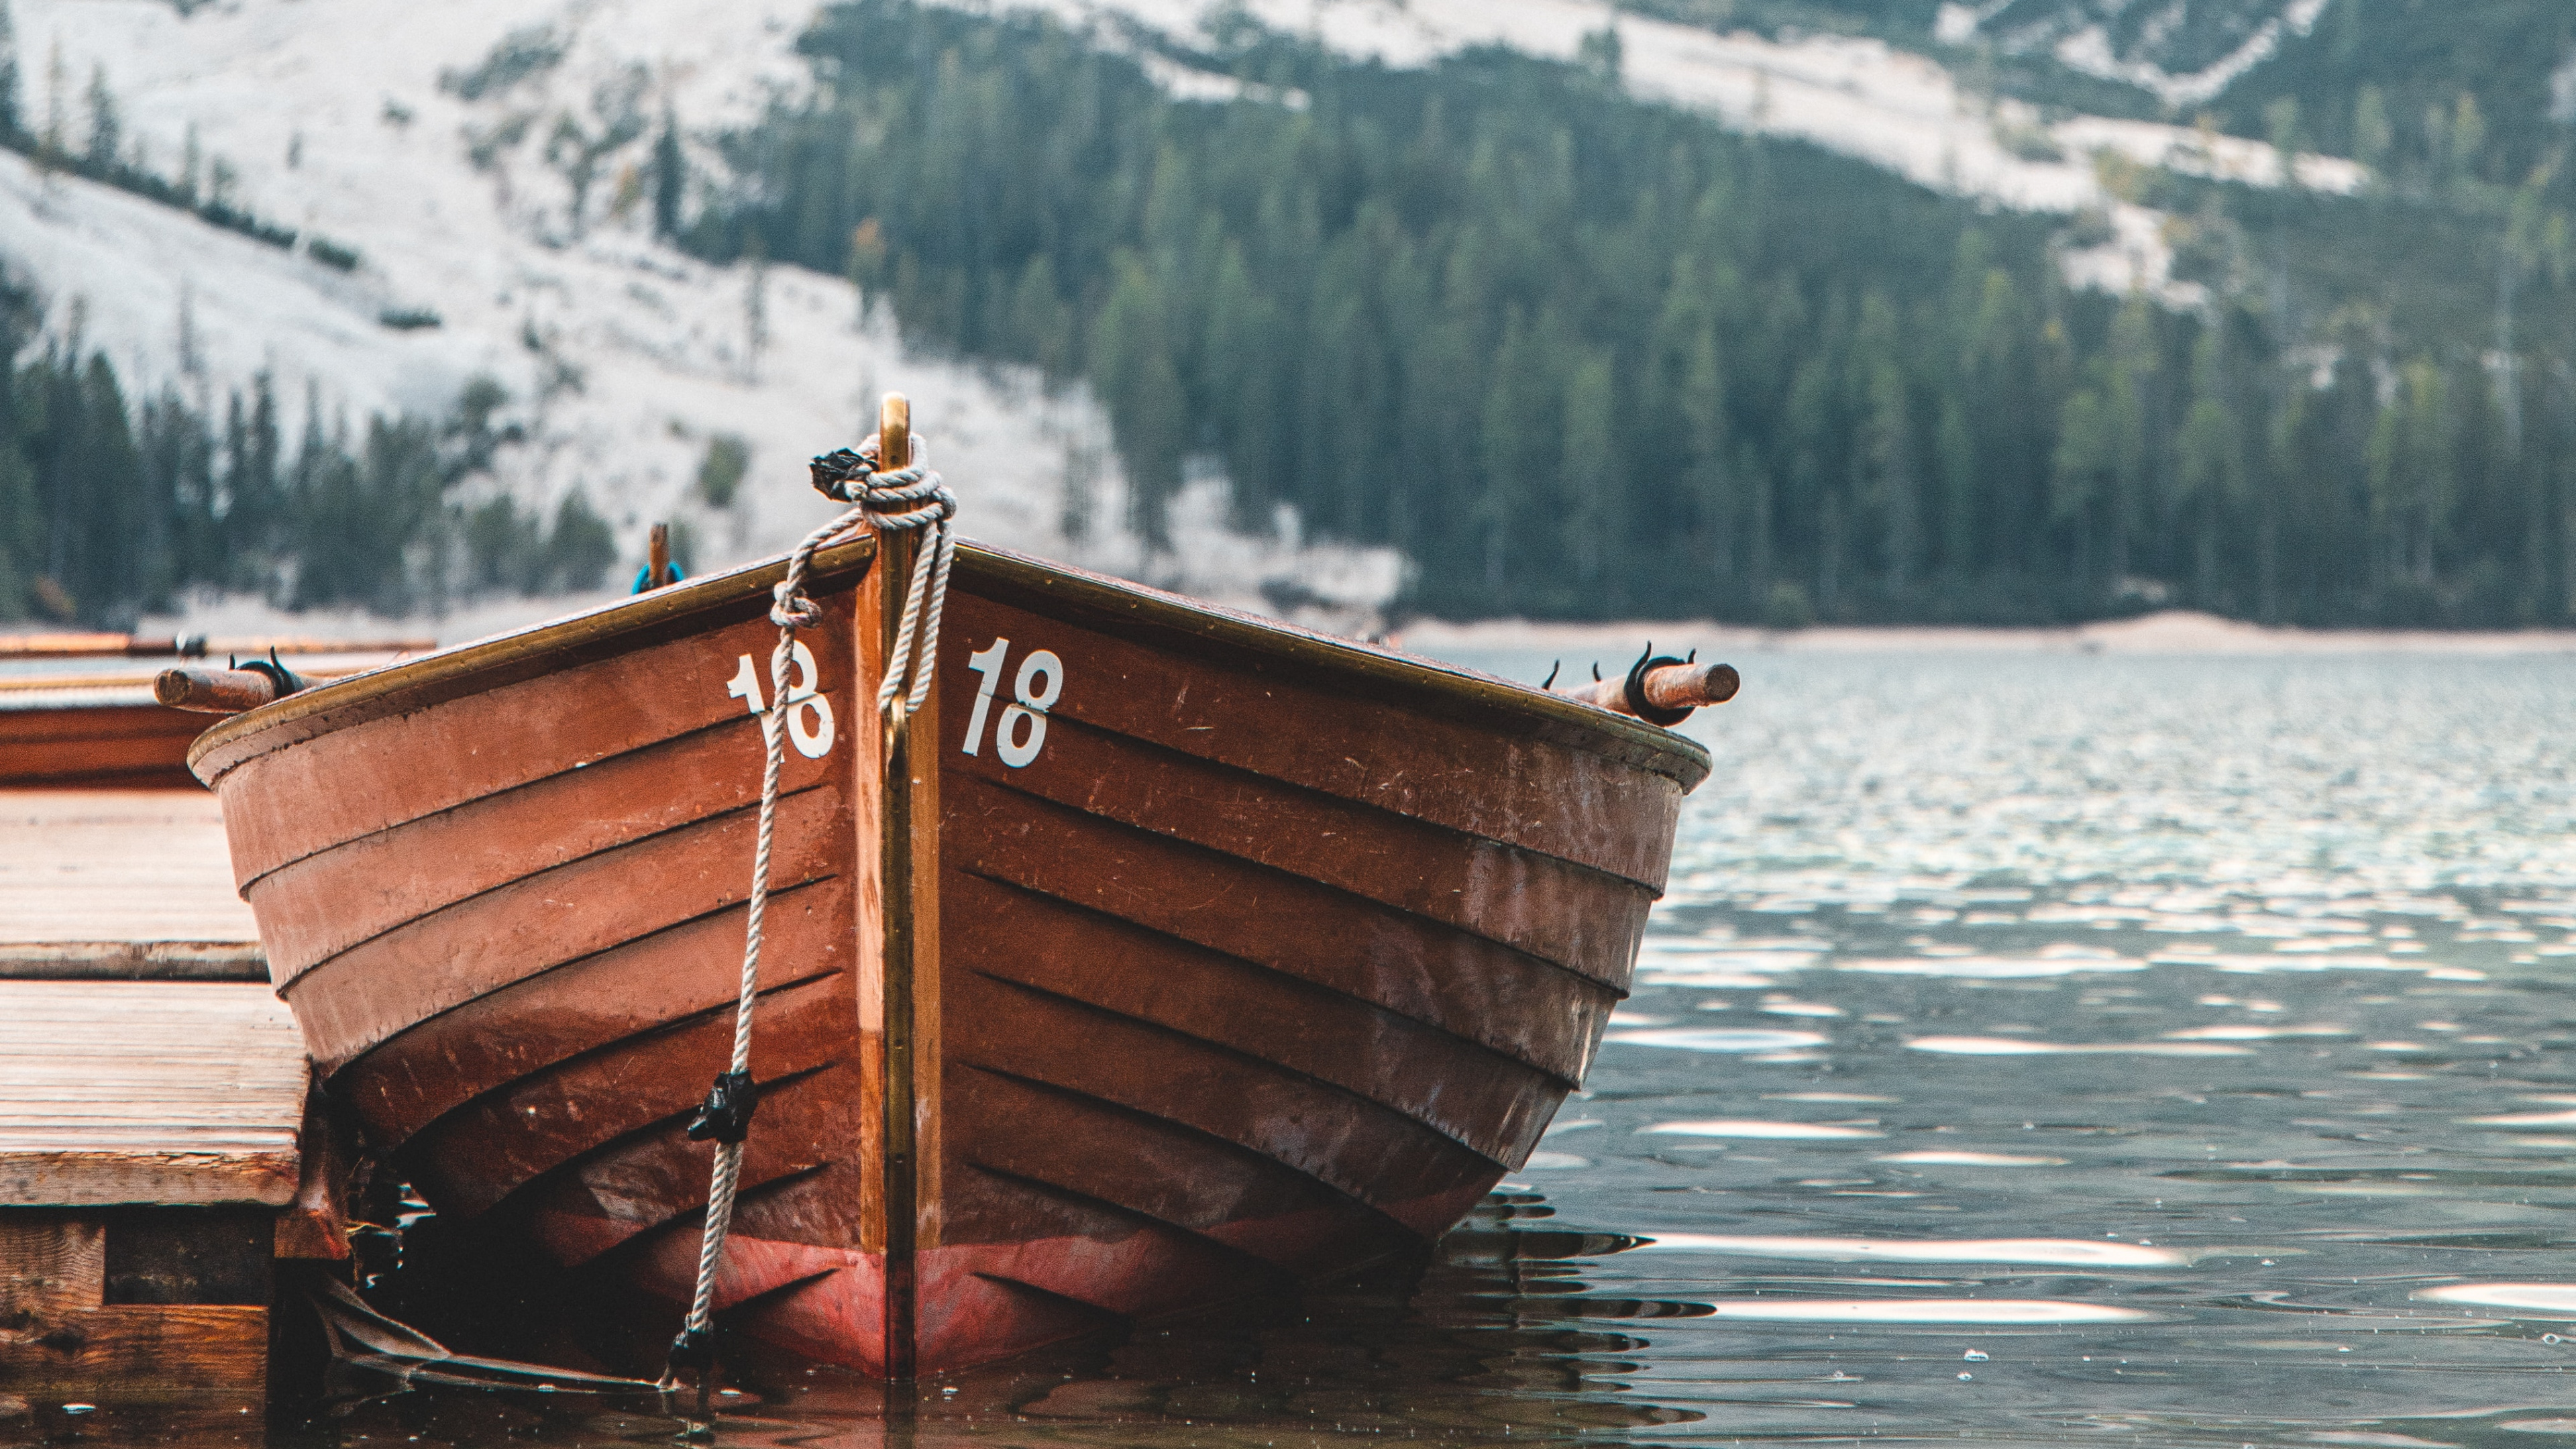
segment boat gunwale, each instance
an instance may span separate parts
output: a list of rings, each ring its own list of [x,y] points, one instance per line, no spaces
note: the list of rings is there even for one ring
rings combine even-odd
[[[1515,716],[1548,725],[1554,742],[1588,750],[1672,778],[1688,793],[1710,774],[1714,762],[1705,747],[1687,737],[1589,704],[1471,669],[1338,637],[984,544],[960,540],[956,572],[998,584],[1004,592],[1068,606],[1122,634],[1143,627],[1284,661],[1321,674],[1399,693],[1393,704]],[[191,747],[186,762],[208,782],[249,759],[321,734],[532,677],[544,670],[512,674],[541,659],[609,652],[601,647],[763,598],[786,571],[782,554],[531,626],[402,660],[315,686],[214,724]],[[817,579],[865,569],[875,558],[875,536],[864,534],[817,552],[808,575]],[[282,735],[298,723],[312,729]]]
[[[625,597],[532,625],[448,647],[328,681],[220,721],[200,735],[186,757],[189,768],[213,785],[202,766],[220,751],[233,754],[212,767],[214,776],[282,747],[384,717],[429,707],[626,651],[602,646],[663,630],[698,615],[738,608],[764,596],[785,573],[785,554],[730,570]],[[817,550],[807,572],[809,583],[865,570],[876,554],[873,533]],[[323,721],[310,730],[244,750],[234,748],[257,737],[346,709],[351,717]],[[525,666],[547,658],[560,661],[553,667],[529,670]]]

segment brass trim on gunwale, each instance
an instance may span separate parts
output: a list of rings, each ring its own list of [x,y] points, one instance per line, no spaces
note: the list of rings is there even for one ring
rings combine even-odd
[[[960,540],[954,570],[960,580],[991,579],[1010,592],[1054,599],[1106,620],[1189,635],[1410,694],[1543,722],[1563,732],[1559,741],[1631,761],[1693,789],[1713,770],[1713,759],[1703,746],[1685,736],[1510,680],[1337,637],[983,544]],[[257,735],[307,722],[294,740],[540,674],[575,657],[611,653],[601,646],[635,633],[660,632],[691,616],[765,601],[786,568],[784,555],[601,606],[554,621],[394,663],[313,688],[215,724],[190,749],[191,770],[222,751],[218,773],[265,749],[232,750]],[[873,534],[817,552],[809,576],[819,580],[866,567],[876,553]]]

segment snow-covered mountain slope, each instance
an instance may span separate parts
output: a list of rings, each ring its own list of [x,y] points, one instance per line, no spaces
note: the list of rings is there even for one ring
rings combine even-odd
[[[1871,162],[1923,185],[2021,210],[2069,213],[2098,208],[2112,223],[2110,241],[2064,254],[2070,281],[2120,293],[2140,286],[2174,306],[2198,306],[2202,289],[2172,279],[2162,216],[2108,193],[2095,154],[2106,151],[2141,164],[2261,186],[2281,183],[2279,156],[2263,144],[2183,126],[2081,115],[2052,120],[2020,101],[1974,95],[1937,61],[1872,39],[1832,36],[1768,39],[1749,31],[1725,33],[1614,12],[1592,0],[1242,0],[1240,8],[1276,29],[1314,36],[1338,52],[1413,66],[1474,45],[1498,45],[1533,55],[1573,60],[1587,35],[1615,25],[1630,92],[1712,113],[1733,129],[1803,140]],[[1079,24],[1112,15],[1179,38],[1194,36],[1209,13],[1204,0],[1019,0]],[[2310,189],[2350,193],[2367,179],[2361,167],[2340,158],[2303,154],[2296,162],[2297,181]],[[2290,0],[2286,8],[2312,25],[2317,0]],[[2270,53],[2247,51],[2238,70]],[[2083,0],[2116,9],[2122,0]],[[1962,17],[1972,32],[1979,12]]]
[[[1934,27],[1935,39],[1951,46],[1987,40],[2009,55],[2043,51],[2074,70],[2145,89],[2176,110],[2212,101],[2237,78],[2271,57],[2286,37],[2307,35],[2331,0],[2047,0],[1983,0],[1979,4],[1944,3]]]
[[[252,214],[359,252],[354,273],[214,228],[183,212],[0,155],[0,260],[46,295],[51,328],[106,352],[138,391],[172,385],[215,405],[266,370],[297,426],[307,394],[355,426],[373,411],[443,414],[473,376],[498,379],[531,440],[502,454],[499,483],[540,508],[577,486],[619,527],[631,553],[651,520],[694,515],[703,566],[782,548],[829,512],[805,487],[803,460],[867,433],[881,389],[904,389],[976,536],[1255,606],[1273,579],[1363,610],[1393,596],[1402,562],[1388,551],[1305,547],[1228,533],[1212,482],[1180,501],[1173,554],[1150,558],[1122,523],[1121,482],[1101,414],[1082,394],[1049,398],[1024,371],[964,366],[906,353],[881,315],[862,326],[860,296],[845,282],[785,268],[707,267],[654,240],[640,184],[665,110],[703,136],[805,81],[791,44],[812,13],[811,0],[449,0],[429,7],[376,0],[235,0],[182,13],[164,0],[19,0],[13,11],[31,126],[57,116],[70,145],[87,136],[90,77],[101,77],[148,169],[176,176],[191,150],[238,178],[231,194]],[[686,500],[711,435],[744,437],[753,453],[741,500],[721,513]],[[557,58],[466,101],[440,80],[470,74],[511,41]],[[397,329],[384,318],[425,311],[440,325]],[[588,149],[591,177],[577,187],[571,164]],[[1066,537],[1068,503],[1089,525]]]
[[[432,6],[351,0],[15,0],[26,116],[81,143],[93,76],[116,100],[129,150],[160,175],[222,170],[250,213],[359,252],[354,272],[218,230],[178,211],[0,155],[0,258],[49,297],[53,327],[106,350],[139,390],[174,385],[212,405],[266,371],[296,418],[306,395],[356,424],[375,411],[443,412],[471,377],[498,379],[531,441],[504,452],[497,484],[540,508],[581,487],[634,551],[650,520],[694,515],[706,565],[782,547],[821,514],[801,481],[803,457],[857,439],[880,388],[908,390],[978,536],[1249,603],[1273,580],[1363,607],[1393,595],[1403,567],[1393,553],[1292,546],[1228,533],[1214,479],[1181,502],[1176,554],[1151,559],[1122,521],[1120,477],[1100,411],[1079,393],[1049,398],[1029,374],[910,355],[846,282],[785,269],[711,268],[654,239],[651,152],[666,115],[677,117],[701,175],[721,167],[703,139],[809,83],[793,45],[816,0],[452,0]],[[1736,128],[1812,141],[1932,186],[2027,210],[2104,212],[2112,240],[2064,257],[2077,282],[2195,305],[2198,289],[2170,279],[2162,218],[2107,193],[2095,152],[2268,186],[2281,178],[2269,147],[2187,128],[2080,116],[2050,121],[2016,102],[1973,95],[1932,59],[1849,37],[1768,40],[1613,14],[1596,0],[1246,0],[1255,18],[1350,53],[1411,65],[1481,43],[1570,58],[1588,34],[1616,25],[1632,92],[1711,112]],[[1990,2],[1946,19],[1949,29],[2033,37],[2050,14],[2057,44],[2125,11],[2117,0]],[[1108,18],[1187,38],[1208,18],[1206,0],[1031,0],[1081,25]],[[754,463],[743,503],[718,513],[687,497],[708,439],[725,432],[750,440]],[[2313,24],[2314,0],[2237,0],[2256,30]],[[2349,162],[2301,157],[2301,184],[2346,191],[2364,178]],[[1154,75],[1178,93],[1220,95],[1233,84],[1155,58]],[[2240,69],[2261,59],[2251,37],[2221,60]],[[398,329],[386,320],[427,313],[441,325]]]

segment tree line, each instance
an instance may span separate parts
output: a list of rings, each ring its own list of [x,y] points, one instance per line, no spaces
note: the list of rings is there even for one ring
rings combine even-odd
[[[1312,532],[1403,549],[1415,567],[1405,607],[1432,613],[2039,622],[2183,603],[2256,618],[2313,623],[2510,624],[2566,620],[2576,582],[2576,375],[2534,345],[2500,359],[2488,338],[2391,329],[2385,315],[2285,306],[2258,266],[2199,311],[2067,290],[2058,279],[2063,219],[1992,214],[1804,145],[1748,138],[1622,92],[1616,34],[1596,34],[1573,65],[1480,50],[1413,71],[1347,61],[1235,18],[1205,50],[1165,58],[1234,78],[1234,100],[1173,99],[1131,58],[1051,22],[861,0],[828,9],[802,41],[818,86],[723,141],[737,179],[683,233],[692,248],[842,271],[892,307],[908,335],[962,356],[1016,360],[1091,386],[1109,411],[1140,531],[1159,538],[1163,507],[1195,468],[1222,468],[1245,526],[1269,527],[1284,504]]]
[[[292,607],[354,604],[390,614],[436,608],[458,595],[495,590],[544,592],[599,587],[617,557],[612,531],[577,492],[566,497],[550,519],[525,512],[505,494],[468,507],[457,485],[485,468],[510,431],[494,421],[504,397],[492,383],[474,383],[445,422],[376,415],[355,435],[309,395],[295,434],[266,377],[214,408],[194,405],[173,386],[135,404],[104,354],[83,350],[78,332],[40,340],[37,309],[25,291],[0,289],[0,348],[17,362],[0,366],[0,619],[129,626],[140,614],[168,610],[192,587],[258,594]]]

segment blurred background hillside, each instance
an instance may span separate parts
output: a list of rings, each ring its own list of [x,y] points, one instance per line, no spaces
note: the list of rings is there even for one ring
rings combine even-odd
[[[0,620],[123,621],[237,601],[409,613],[614,586],[665,517],[698,570],[783,546],[818,517],[802,458],[856,440],[876,390],[909,390],[979,537],[1346,628],[1402,615],[2049,624],[2176,606],[2305,625],[2566,626],[2576,614],[2575,9],[2533,0],[1637,0],[1616,9],[1554,0],[1047,0],[1038,8],[608,0],[401,7],[370,0],[13,0],[0,101],[0,326],[14,350],[0,430]]]

